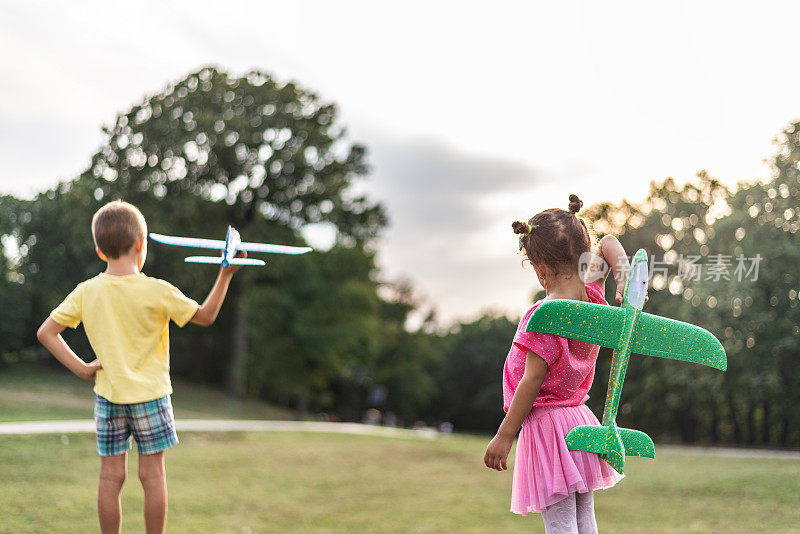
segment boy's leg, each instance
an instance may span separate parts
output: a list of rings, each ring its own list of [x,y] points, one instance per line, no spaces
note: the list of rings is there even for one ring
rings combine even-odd
[[[144,514],[146,534],[161,534],[165,531],[167,512],[167,487],[164,461],[165,451],[152,454],[139,454],[138,475],[144,491]]]
[[[127,452],[113,456],[102,456],[98,489],[98,515],[102,534],[119,534],[121,526],[121,508],[120,493],[127,474]]]
[[[164,460],[164,453],[166,449],[178,443],[170,397],[166,396],[152,401],[128,405],[129,416],[132,423],[132,432],[139,451],[139,460],[138,473],[144,492],[144,515],[147,534],[163,533],[166,525],[167,507],[167,490]]]
[[[102,534],[120,532],[121,510],[120,493],[127,474],[127,452],[131,446],[131,431],[126,422],[124,411],[124,405],[115,404],[100,396],[95,395],[95,404],[94,415],[97,427],[97,451],[101,458],[101,464],[98,488],[98,515]]]

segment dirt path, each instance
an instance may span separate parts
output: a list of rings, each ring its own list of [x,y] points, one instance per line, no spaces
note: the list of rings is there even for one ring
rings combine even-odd
[[[434,439],[443,435],[432,429],[417,430],[351,423],[250,420],[220,420],[182,419],[176,421],[177,430],[202,432],[263,431],[321,432],[394,437]],[[763,449],[754,449],[673,445],[657,445],[657,452],[680,454],[707,455],[746,458],[772,458],[794,460],[800,460],[800,451],[783,451]],[[27,434],[46,434],[91,433],[95,432],[95,424],[93,420],[6,422],[0,424],[0,435]]]
[[[298,431],[338,433],[392,437],[435,438],[441,434],[431,429],[416,430],[352,423],[249,420],[219,420],[184,419],[176,421],[177,431],[189,431],[208,432],[221,431],[225,432],[236,431]],[[21,434],[95,433],[95,423],[92,419],[63,421],[0,422],[0,435]]]

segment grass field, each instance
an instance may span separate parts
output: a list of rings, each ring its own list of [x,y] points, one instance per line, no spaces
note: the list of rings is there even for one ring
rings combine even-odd
[[[93,402],[92,383],[81,380],[67,371],[56,370],[20,363],[0,372],[0,421],[58,420],[69,419],[92,419]],[[174,392],[172,398],[176,418],[191,419],[216,419],[221,418],[285,420],[294,417],[291,411],[264,403],[234,399],[212,388],[193,385],[178,381],[173,381]]]
[[[203,533],[292,532],[430,532],[434,533],[543,532],[541,520],[537,514],[522,518],[508,512],[511,474],[492,472],[480,466],[486,439],[468,436],[423,440],[306,433],[183,433],[180,444],[167,454],[170,495],[169,532]],[[747,460],[662,453],[656,461],[631,460],[626,478],[616,487],[596,494],[596,514],[602,532],[800,532],[800,466],[796,461],[776,459]],[[7,436],[0,438],[0,470],[2,474],[0,532],[95,532],[95,487],[99,464],[92,435],[48,436]],[[124,491],[124,532],[142,532],[142,493],[135,476],[135,458],[131,458],[130,477]]]
[[[312,532],[334,533],[387,532],[476,533],[543,532],[540,516],[534,514],[524,518],[508,513],[511,474],[488,471],[481,464],[487,438],[459,435],[430,440],[290,432],[255,432],[251,433],[181,433],[181,443],[167,454],[170,506],[168,532],[209,533]],[[800,533],[800,461],[767,458],[745,459],[661,452],[655,461],[630,459],[625,479],[615,488],[596,493],[596,513],[600,529],[606,532],[671,532]],[[99,466],[92,434],[0,436],[0,533],[96,532],[95,488]],[[142,492],[135,475],[136,457],[130,458],[130,475],[123,494],[123,532],[142,532]],[[3,412],[6,420],[22,420],[24,414],[37,414],[36,399],[19,404],[10,392],[26,390],[20,380],[10,382],[0,374],[0,394],[21,412]],[[197,394],[189,405],[204,416],[231,417],[230,406],[217,411],[218,398],[207,398],[190,388],[187,398]],[[65,406],[59,417],[90,417],[90,410],[77,406]],[[31,387],[53,380],[23,371]],[[67,391],[44,389],[61,400],[72,398]],[[248,414],[275,408],[251,405]],[[87,384],[78,382],[79,390],[85,395]],[[52,407],[39,411],[52,416]],[[180,403],[180,392],[176,390],[175,403]],[[47,407],[52,397],[40,400]]]

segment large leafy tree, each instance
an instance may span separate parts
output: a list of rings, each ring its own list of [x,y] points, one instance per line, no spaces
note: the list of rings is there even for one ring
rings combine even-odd
[[[338,242],[344,246],[365,247],[386,223],[382,208],[354,190],[354,182],[367,171],[365,147],[348,142],[344,128],[337,122],[336,107],[293,83],[280,83],[267,74],[256,70],[236,78],[213,67],[206,67],[150,96],[121,116],[106,130],[107,140],[92,159],[91,166],[78,180],[99,201],[119,197],[139,205],[149,218],[152,228],[164,232],[224,234],[224,224],[234,224],[247,240],[272,240],[289,243],[299,240],[299,231],[308,224],[329,224],[336,232]],[[242,273],[230,288],[234,315],[231,327],[231,362],[228,373],[229,389],[240,395],[245,393],[248,345],[246,293],[252,274]]]
[[[340,407],[335,391],[337,384],[359,375],[375,354],[379,340],[379,300],[376,290],[377,284],[369,278],[374,268],[372,255],[359,248],[336,247],[321,257],[303,257],[291,262],[283,262],[274,269],[260,272],[247,301],[251,316],[259,320],[251,320],[249,336],[253,341],[249,354],[252,393],[285,404],[295,404],[302,415],[310,409],[327,410]],[[278,291],[264,278],[277,277],[286,282],[286,287]],[[358,413],[351,413],[350,418],[358,417]]]
[[[30,339],[26,334],[27,322],[30,312],[30,287],[20,266],[21,257],[26,253],[29,245],[20,241],[20,225],[25,223],[31,215],[20,208],[25,203],[13,197],[4,195],[0,197],[0,248],[0,316],[0,367],[5,363],[4,355],[9,352],[16,351],[26,346]]]
[[[409,318],[413,313],[422,314],[424,301],[414,294],[414,290],[409,280],[402,280],[384,285],[379,316],[381,331],[379,348],[376,357],[372,360],[369,371],[369,385],[385,392],[385,399],[373,399],[372,407],[380,408],[396,416],[400,422],[411,422],[425,414],[439,386],[432,371],[438,363],[444,346],[437,334],[435,313],[429,310],[416,330],[408,329]]]
[[[731,403],[731,425],[737,441],[755,444],[787,446],[800,440],[800,418],[794,408],[800,400],[800,321],[798,317],[800,282],[797,266],[800,262],[797,234],[800,229],[800,170],[800,121],[788,126],[777,138],[772,180],[742,184],[728,200],[730,214],[714,224],[715,236],[709,241],[714,253],[733,255],[730,280],[706,281],[703,298],[715,298],[715,306],[706,312],[722,326],[731,366],[737,369],[726,382],[725,392]],[[738,256],[749,260],[743,263],[750,272],[736,272]],[[755,258],[760,259],[758,270],[754,268]]]
[[[433,415],[441,421],[449,421],[458,429],[470,430],[495,431],[501,420],[503,403],[502,390],[502,363],[504,356],[508,353],[516,326],[508,318],[489,314],[480,317],[473,322],[457,324],[443,339],[443,355],[434,367],[434,375],[438,388],[432,407]]]
[[[626,201],[618,204],[606,203],[590,207],[584,214],[593,223],[598,236],[609,234],[617,235],[630,256],[642,247],[649,253],[652,273],[650,296],[646,311],[699,324],[721,337],[724,328],[698,313],[699,299],[690,269],[692,265],[705,263],[710,253],[708,241],[714,234],[713,225],[717,217],[723,213],[729,190],[703,170],[694,181],[680,186],[672,179],[652,183],[647,198],[637,204]],[[719,419],[724,404],[717,386],[722,379],[721,373],[712,369],[649,357],[633,356],[629,365],[620,410],[621,423],[659,435],[665,440],[675,433],[684,441],[697,441],[701,436],[698,430],[711,426],[710,419]],[[590,394],[590,404],[597,414],[601,412],[605,398],[610,351],[603,349],[598,363],[595,383]],[[606,289],[609,303],[613,297],[613,282],[608,280]]]
[[[655,261],[648,311],[701,325],[721,339],[728,355],[728,369],[724,374],[704,367],[645,357],[631,359],[622,400],[621,423],[653,433],[664,440],[676,435],[683,441],[735,442],[745,444],[788,445],[800,437],[800,420],[792,408],[799,400],[797,341],[800,331],[797,313],[800,289],[796,267],[800,257],[796,234],[800,227],[797,210],[800,200],[800,123],[791,124],[777,139],[773,178],[766,182],[742,183],[732,192],[702,171],[694,182],[679,186],[672,180],[652,184],[648,198],[642,203],[601,204],[586,211],[599,233],[616,233],[630,253],[643,246]],[[594,409],[600,410],[605,391],[606,358],[601,358],[593,394]]]

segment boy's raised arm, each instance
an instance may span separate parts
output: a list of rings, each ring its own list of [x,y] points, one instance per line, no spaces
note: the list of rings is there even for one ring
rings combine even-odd
[[[40,327],[37,333],[37,338],[62,364],[79,377],[85,380],[93,380],[97,371],[103,367],[97,359],[87,364],[72,351],[60,335],[66,327],[59,324],[49,316]]]
[[[234,273],[240,269],[240,265],[232,265],[228,267],[220,269],[219,274],[209,294],[190,321],[191,322],[203,326],[210,326],[215,320],[219,312],[226,295],[231,280]],[[236,257],[246,257],[246,251],[241,251],[237,253]]]

